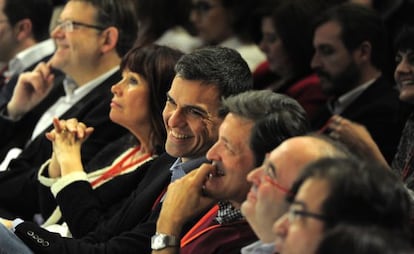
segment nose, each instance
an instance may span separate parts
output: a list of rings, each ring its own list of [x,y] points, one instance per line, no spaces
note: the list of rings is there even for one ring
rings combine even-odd
[[[121,82],[123,81],[121,81],[117,83],[113,85],[112,84],[111,91],[113,94],[118,96],[121,95],[122,89],[120,89],[121,85]]]
[[[311,62],[310,64],[312,69],[316,69],[320,67],[321,65],[321,64],[318,53],[316,51],[312,57]]]
[[[216,141],[216,142],[208,151],[206,155],[206,158],[209,160],[220,161],[220,158],[218,150],[219,150],[220,142],[221,141]]]
[[[413,67],[409,62],[407,58],[407,56],[403,56],[402,60],[400,61],[396,67],[395,72],[398,73],[409,73]]]
[[[56,37],[62,36],[64,35],[64,31],[62,27],[60,25],[56,25],[51,31],[50,34],[51,38],[58,38]]]
[[[168,118],[167,122],[169,127],[178,127],[182,126],[186,124],[186,120],[184,112],[180,108],[176,107],[177,108],[171,109],[166,108],[165,110]]]
[[[249,182],[256,183],[254,184],[259,185],[261,181],[261,178],[263,174],[263,169],[260,167],[258,167],[251,171],[247,176],[247,181]]]
[[[287,235],[289,226],[288,213],[285,213],[284,215],[274,222],[272,229],[272,232],[276,234],[276,236],[280,239],[284,239],[286,236]]]

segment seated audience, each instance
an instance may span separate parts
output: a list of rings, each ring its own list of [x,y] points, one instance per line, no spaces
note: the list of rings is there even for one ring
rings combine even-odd
[[[167,95],[167,102],[163,112],[164,123],[167,133],[165,148],[167,154],[163,154],[152,164],[144,178],[115,214],[111,217],[100,221],[97,228],[85,236],[79,239],[65,238],[41,228],[36,224],[17,220],[13,221],[14,231],[0,231],[4,234],[0,238],[5,239],[14,239],[18,236],[18,241],[9,240],[14,244],[24,249],[29,253],[89,253],[93,252],[122,253],[151,253],[150,237],[155,234],[156,223],[164,198],[164,193],[171,180],[181,177],[206,161],[205,153],[217,139],[219,126],[223,119],[219,113],[221,99],[248,90],[252,88],[252,76],[247,64],[235,50],[217,47],[210,47],[194,51],[180,58],[175,67],[176,74]],[[0,245],[0,251],[10,254],[9,250]],[[34,239],[29,231],[44,241],[40,242]]]
[[[212,163],[203,165],[186,176],[170,185],[157,222],[157,229],[152,241],[153,253],[239,253],[242,246],[257,240],[256,236],[242,215],[240,209],[240,204],[244,201],[250,186],[246,179],[247,174],[253,169],[262,163],[266,153],[279,145],[285,139],[306,133],[309,126],[304,110],[296,101],[284,95],[274,93],[270,91],[249,91],[229,98],[223,101],[224,111],[228,113],[220,127],[218,140],[207,153],[207,157]],[[200,213],[204,215],[189,231],[185,233],[185,224]],[[165,237],[176,240],[176,244],[157,245]],[[207,212],[203,212],[211,206],[212,202],[218,203]]]
[[[111,120],[129,130],[130,133],[102,149],[89,164],[83,167],[80,152],[82,144],[91,134],[92,129],[74,119],[55,121],[55,129],[47,134],[48,138],[53,142],[53,154],[50,161],[44,164],[39,173],[39,180],[45,187],[41,189],[41,203],[44,216],[53,212],[43,225],[50,230],[56,231],[65,236],[73,236],[78,238],[93,230],[102,218],[109,218],[120,208],[123,201],[136,187],[143,178],[156,157],[162,153],[166,136],[165,129],[163,125],[162,114],[166,99],[165,94],[169,89],[175,73],[174,66],[182,53],[167,47],[151,45],[146,47],[134,48],[125,55],[121,63],[120,68],[123,74],[123,79],[112,87],[113,98],[109,115]],[[68,225],[70,232],[64,227],[55,225],[62,220]],[[52,192],[55,199],[51,199],[50,192]]]

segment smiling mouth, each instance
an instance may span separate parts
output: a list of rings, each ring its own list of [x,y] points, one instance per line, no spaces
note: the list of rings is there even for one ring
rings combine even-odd
[[[190,136],[182,134],[177,133],[171,130],[170,129],[170,133],[174,138],[179,139],[185,139],[190,138]]]
[[[221,177],[225,175],[225,174],[224,170],[219,167],[216,162],[213,161],[212,165],[215,166],[215,170],[208,175],[209,180],[210,179],[214,177]]]

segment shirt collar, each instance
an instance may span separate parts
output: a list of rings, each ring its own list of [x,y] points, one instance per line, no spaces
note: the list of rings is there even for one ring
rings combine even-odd
[[[357,87],[344,94],[337,99],[328,103],[328,107],[332,114],[340,114],[354,101],[372,84],[378,79],[374,78]]]
[[[47,39],[32,46],[18,53],[14,58],[10,60],[8,70],[5,74],[6,77],[10,77],[15,74],[20,73],[35,63],[41,61],[45,57],[52,54],[55,50],[55,42],[51,39]]]

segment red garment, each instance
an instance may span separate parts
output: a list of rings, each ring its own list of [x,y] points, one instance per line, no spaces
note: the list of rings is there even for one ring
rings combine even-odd
[[[196,253],[211,254],[225,254],[240,253],[241,248],[257,240],[256,236],[248,224],[245,220],[221,225],[213,220],[217,216],[217,212],[209,214],[211,215],[205,219],[204,223],[201,223],[193,232],[192,236],[196,236],[193,240],[181,247],[180,252],[182,254],[192,254]],[[204,231],[204,233],[197,235],[198,233]],[[210,230],[206,229],[210,227]]]
[[[325,106],[327,99],[327,97],[323,94],[319,79],[316,74],[312,74],[294,83],[285,89],[285,91],[280,91],[280,92],[289,96],[295,99],[300,103],[307,113],[310,120],[314,118],[321,108]]]

